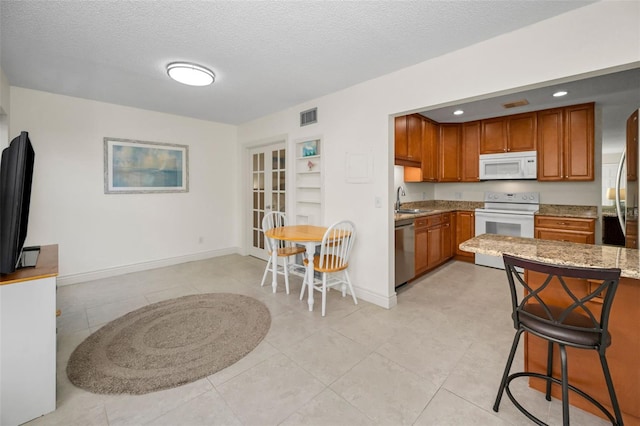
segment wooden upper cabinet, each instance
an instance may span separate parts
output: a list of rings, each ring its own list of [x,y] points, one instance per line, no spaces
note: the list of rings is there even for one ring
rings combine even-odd
[[[481,133],[481,121],[475,121],[462,124],[461,132],[462,132],[460,148],[460,180],[467,182],[474,182],[479,180],[479,152]]]
[[[564,131],[563,108],[538,111],[538,142],[537,165],[537,181],[551,181],[562,180],[563,172],[563,137]]]
[[[638,173],[638,163],[639,119],[639,111],[637,110],[627,119],[626,132],[626,160],[627,168],[626,166],[627,181],[632,182],[637,181]]]
[[[439,148],[440,158],[439,177],[438,181],[443,182],[456,182],[460,181],[460,154],[461,132],[461,124],[441,124],[439,127]]]
[[[557,181],[561,180],[578,181],[594,181],[594,103],[589,103],[561,108],[539,111],[537,115],[538,119],[538,181]]]
[[[537,116],[535,112],[506,116],[507,136],[507,151],[512,152],[533,151],[536,149],[537,129]]]
[[[532,151],[536,149],[536,137],[537,117],[535,112],[488,119],[481,121],[482,130],[481,131],[480,154],[486,154],[512,152]]]
[[[422,121],[421,116],[414,114],[412,115],[395,117],[395,144],[394,148],[395,160],[395,164],[409,166],[420,167],[422,152]]]
[[[481,130],[480,153],[481,154],[502,153],[507,152],[507,131],[506,122],[504,117],[500,117],[498,118],[487,119],[481,121]]]
[[[437,181],[438,177],[439,140],[438,125],[426,119],[423,122],[422,145],[422,181]]]

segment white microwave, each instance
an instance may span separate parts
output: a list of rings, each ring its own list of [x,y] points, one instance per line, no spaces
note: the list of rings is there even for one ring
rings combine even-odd
[[[524,152],[516,152],[496,154],[484,154],[479,156],[479,180],[485,180],[522,179],[537,179],[537,151],[526,151]]]

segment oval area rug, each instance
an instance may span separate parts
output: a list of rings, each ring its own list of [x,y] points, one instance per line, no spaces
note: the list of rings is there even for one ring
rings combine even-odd
[[[181,297],[152,304],[131,312],[105,325],[82,342],[73,352],[67,365],[67,375],[73,384],[91,392],[103,394],[143,394],[189,383],[212,374],[240,360],[260,343],[270,328],[271,318],[268,308],[261,302],[248,296],[226,293],[208,293]]]

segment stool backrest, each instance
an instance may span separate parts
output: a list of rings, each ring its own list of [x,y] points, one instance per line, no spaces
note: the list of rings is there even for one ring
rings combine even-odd
[[[570,330],[601,334],[600,341],[606,337],[610,310],[620,277],[620,268],[603,269],[576,267],[543,263],[504,254],[503,258],[511,292],[514,326],[520,328],[520,319],[524,316],[533,317],[550,325]],[[528,283],[522,274],[516,270],[516,266],[528,271]],[[536,275],[536,286],[531,286],[532,275]],[[576,315],[581,316],[580,321],[576,323]]]

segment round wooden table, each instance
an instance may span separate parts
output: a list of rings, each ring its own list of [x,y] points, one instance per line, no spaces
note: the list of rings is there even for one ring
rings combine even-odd
[[[307,262],[305,280],[308,286],[308,299],[309,311],[313,311],[314,299],[313,291],[314,271],[313,260],[316,246],[320,244],[328,228],[319,226],[307,225],[294,225],[278,227],[269,230],[264,234],[268,238],[292,242],[305,245]],[[277,274],[272,273],[272,287],[275,294],[277,285]],[[277,266],[277,254],[275,250],[272,253],[272,264]]]

